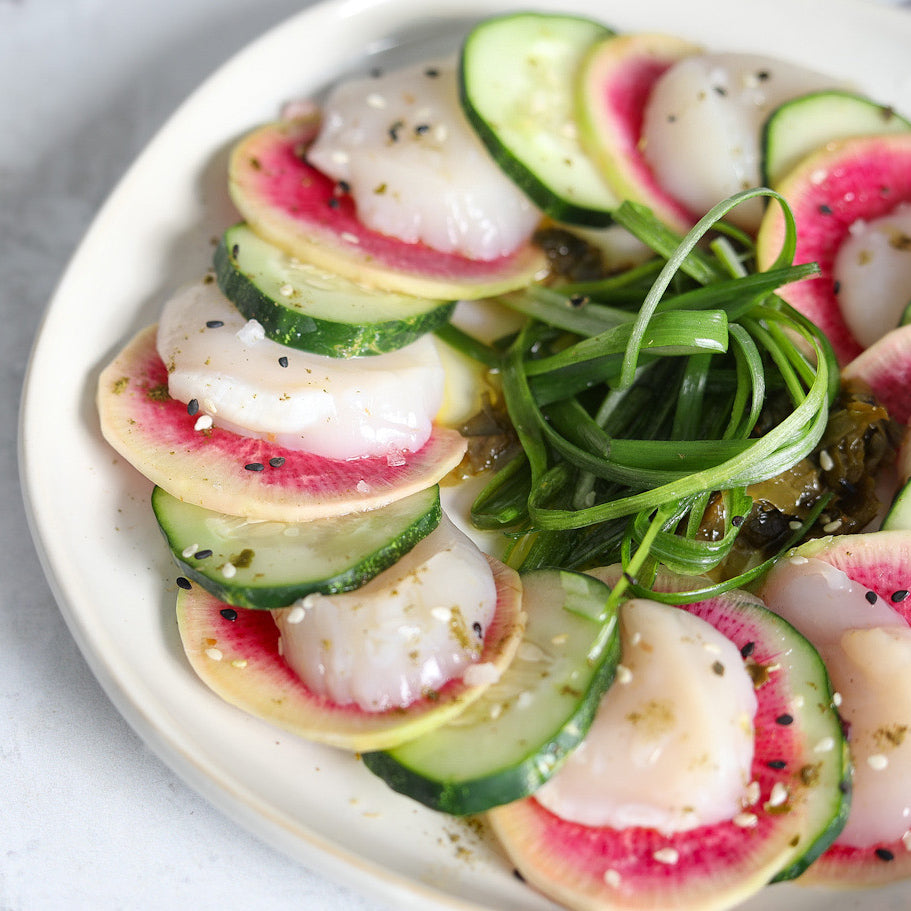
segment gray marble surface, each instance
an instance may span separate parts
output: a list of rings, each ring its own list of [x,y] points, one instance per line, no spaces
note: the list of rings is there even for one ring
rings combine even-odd
[[[32,341],[48,299],[93,215],[128,165],[180,101],[223,60],[262,31],[308,4],[297,0],[0,0],[0,498],[0,911],[38,911],[96,909],[345,909],[380,911],[381,905],[302,867],[253,838],[183,784],[134,734],[99,687],[71,638],[46,583],[29,535],[17,479],[17,425],[20,390]]]

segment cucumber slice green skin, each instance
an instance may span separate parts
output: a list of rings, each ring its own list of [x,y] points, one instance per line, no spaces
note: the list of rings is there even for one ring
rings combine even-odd
[[[911,123],[889,107],[863,96],[840,90],[832,90],[806,94],[783,104],[771,114],[764,125],[761,140],[763,164],[763,179],[767,186],[776,187],[781,180],[802,158],[831,141],[862,135],[874,135],[911,130]]]
[[[246,318],[259,321],[270,339],[288,346],[326,356],[342,358],[380,354],[401,348],[448,322],[455,308],[455,302],[425,299],[370,288],[295,259],[259,236],[247,224],[237,224],[226,231],[215,251],[214,262],[219,288]]]
[[[911,530],[911,481],[908,481],[896,494],[882,523],[881,530]]]
[[[152,493],[152,507],[173,557],[185,576],[226,604],[236,607],[267,610],[285,607],[311,593],[331,594],[356,589],[396,562],[439,524],[442,514],[438,484],[384,507],[372,511],[301,523],[257,522],[216,512],[182,501],[156,486]],[[230,578],[224,574],[228,563],[236,570]]]
[[[557,570],[540,570],[523,576],[523,609],[528,617],[523,642],[507,671],[478,701],[452,722],[388,752],[368,752],[362,757],[367,768],[396,790],[432,808],[454,815],[474,814],[529,795],[545,782],[586,734],[602,695],[612,682],[621,650],[616,612],[608,609],[609,587],[587,575]]]
[[[610,224],[613,211],[621,202],[581,146],[575,132],[577,75],[583,58],[593,44],[615,34],[599,22],[577,16],[539,13],[520,13],[492,17],[477,25],[464,42],[460,58],[459,89],[464,112],[480,138],[498,164],[544,213],[561,222],[598,227]]]

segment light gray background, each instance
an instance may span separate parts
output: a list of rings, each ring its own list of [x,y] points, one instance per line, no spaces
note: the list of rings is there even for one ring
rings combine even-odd
[[[27,529],[17,478],[16,429],[20,389],[33,336],[59,276],[96,211],[121,174],[178,103],[223,60],[262,31],[308,4],[285,0],[0,0],[0,911],[181,908],[258,911],[273,909],[380,911],[381,906],[304,869],[253,839],[188,789],[144,745],[120,717],[93,678],[66,629],[41,572]]]

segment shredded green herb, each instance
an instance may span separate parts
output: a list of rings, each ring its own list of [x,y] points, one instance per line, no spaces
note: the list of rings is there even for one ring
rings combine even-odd
[[[497,299],[528,318],[506,347],[483,345],[459,330],[447,329],[445,339],[499,373],[507,411],[523,450],[495,473],[473,505],[470,517],[478,528],[502,530],[507,539],[506,560],[521,571],[550,565],[579,569],[621,561],[625,572],[614,597],[629,591],[669,601],[704,597],[750,582],[766,564],[685,595],[649,591],[659,564],[681,574],[701,575],[721,565],[753,503],[746,487],[778,475],[813,451],[825,430],[829,408],[839,389],[839,375],[832,347],[818,328],[775,294],[781,286],[817,273],[815,264],[794,265],[795,224],[785,201],[774,191],[761,188],[742,192],[715,206],[685,237],[673,233],[642,206],[625,201],[614,218],[655,253],[643,266],[600,281],[529,288]],[[786,232],[780,255],[768,270],[757,272],[751,239],[722,222],[732,207],[761,194],[773,198],[785,213]],[[723,521],[707,534],[705,515],[720,504]],[[796,543],[823,509],[823,502],[787,543]],[[769,423],[766,408],[773,401],[778,423]]]

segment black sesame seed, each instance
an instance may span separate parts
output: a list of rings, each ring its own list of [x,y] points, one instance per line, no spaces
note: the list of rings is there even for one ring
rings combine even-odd
[[[395,122],[389,127],[388,132],[389,137],[393,142],[397,142],[399,138],[398,134],[400,129],[405,125],[401,120]]]
[[[713,673],[719,676],[724,676],[725,670],[724,664],[720,661],[715,661],[712,665],[712,669]]]
[[[276,468],[283,466],[285,463],[285,457],[279,457],[271,457],[268,463],[271,467]]]
[[[375,67],[370,70],[371,77],[375,78],[379,78],[382,74],[382,68],[378,67]]]
[[[736,528],[740,528],[743,524],[746,517],[738,515],[732,517],[731,522],[732,526]]]
[[[418,135],[424,135],[430,131],[430,125],[422,123],[415,126],[415,133]]]
[[[818,208],[819,213],[823,215],[831,215],[833,211],[831,207],[827,204],[821,204]]]
[[[765,70],[761,70],[756,73],[757,79],[761,81],[765,81],[769,79],[771,75],[769,71]]]
[[[898,590],[893,592],[890,598],[893,603],[898,603],[903,601],[907,599],[909,595],[909,590]]]
[[[585,306],[589,303],[590,299],[587,295],[579,294],[573,294],[568,299],[569,306],[575,309],[579,309]]]
[[[785,760],[771,760],[766,763],[768,768],[775,770],[781,770],[785,768],[787,764]]]
[[[197,560],[201,560],[209,558],[213,555],[213,551],[210,549],[201,549],[194,554],[194,558]]]
[[[265,466],[261,463],[255,462],[253,463],[249,463],[244,466],[246,470],[255,472],[259,472],[263,471]]]
[[[435,78],[439,76],[439,70],[435,68],[431,67],[424,70],[424,75],[430,78]]]
[[[872,591],[868,591],[864,594],[866,599],[871,605],[876,603],[877,599],[877,594]]]
[[[724,98],[727,94],[727,89],[722,86],[715,86],[714,89],[715,93]]]
[[[840,282],[836,280],[833,284],[833,293],[837,295],[838,294],[840,293]]]
[[[220,611],[221,616],[230,621],[234,621],[237,619],[238,615],[237,611],[232,608],[225,608]]]
[[[190,581],[184,577],[179,577],[175,580],[178,587],[184,590],[190,590],[192,586]]]
[[[746,658],[753,654],[755,647],[755,642],[750,641],[740,648],[741,657]]]
[[[278,358],[279,365],[284,368],[287,368],[289,364],[288,356],[282,356]]]
[[[783,713],[785,714],[780,715],[775,719],[776,723],[780,725],[785,726],[791,725],[794,721],[793,716],[787,713]]]
[[[525,878],[518,869],[513,869],[513,876],[521,882],[526,882]]]
[[[331,209],[338,209],[340,205],[339,200],[335,197],[330,197],[327,203]]]
[[[187,403],[187,412],[189,416],[194,416],[198,413],[200,408],[198,400],[194,398]]]
[[[483,637],[483,628],[480,622],[473,622],[472,628],[478,637]]]
[[[350,185],[347,181],[343,180],[339,180],[336,185],[337,191],[342,194],[346,194],[350,193]]]
[[[209,320],[205,323],[207,328],[220,328],[224,326],[224,322],[221,320]]]
[[[236,259],[239,255],[239,245],[235,243],[232,247],[231,254],[232,258]]]
[[[877,848],[874,853],[881,860],[888,862],[892,861],[896,858],[893,852],[885,848]]]

